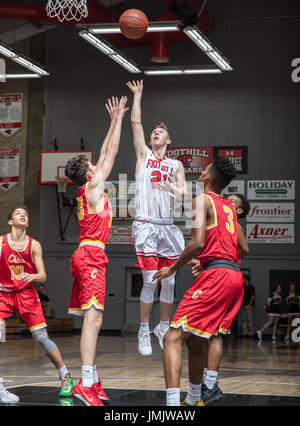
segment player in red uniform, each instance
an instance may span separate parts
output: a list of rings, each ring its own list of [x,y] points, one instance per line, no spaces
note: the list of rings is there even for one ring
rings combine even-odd
[[[204,185],[205,194],[197,197],[193,201],[193,210],[194,214],[191,240],[177,261],[170,267],[161,269],[153,278],[159,281],[163,278],[168,276],[186,264],[198,253],[203,271],[195,280],[190,288],[185,294],[176,311],[164,341],[164,368],[167,393],[167,405],[180,405],[180,377],[182,362],[181,356],[183,343],[187,344],[188,348],[189,370],[189,380],[193,387],[193,392],[196,396],[193,405],[207,405],[220,397],[221,392],[216,384],[221,357],[217,350],[220,346],[218,342],[222,334],[228,334],[232,322],[241,305],[243,296],[243,277],[240,271],[238,263],[239,257],[248,253],[248,247],[244,234],[237,225],[235,210],[230,201],[220,195],[221,192],[237,174],[231,162],[226,157],[217,156],[212,163],[204,170],[199,179]],[[213,385],[208,388],[202,384],[203,370],[207,364],[207,371],[206,379]],[[200,400],[200,387],[202,399]]]
[[[83,155],[77,156],[68,162],[65,169],[65,173],[75,184],[79,185],[77,195],[78,217],[80,228],[79,246],[73,254],[71,261],[71,271],[73,278],[73,285],[69,307],[69,313],[84,316],[81,335],[80,348],[82,365],[81,372],[81,379],[71,392],[88,406],[103,406],[102,400],[109,402],[109,399],[102,388],[95,364],[97,339],[102,323],[105,294],[105,274],[108,261],[104,251],[109,236],[112,219],[112,210],[107,196],[104,192],[104,184],[112,169],[118,151],[123,117],[128,108],[126,108],[127,97],[122,97],[119,102],[118,98],[112,98],[106,106],[111,118],[111,123],[106,137],[101,147],[99,159],[96,165],[91,164]]]
[[[24,206],[14,208],[12,212],[8,215],[8,223],[11,228],[11,232],[0,237],[0,323],[17,311],[26,324],[35,340],[42,346],[46,354],[58,370],[59,377],[62,381],[62,385],[59,396],[64,397],[70,395],[73,387],[73,380],[64,363],[57,347],[53,341],[49,339],[46,329],[47,325],[44,316],[40,300],[34,286],[34,282],[43,282],[47,279],[42,256],[42,249],[40,243],[27,235],[26,232],[29,225],[28,211]],[[9,392],[4,390],[2,383],[0,383],[0,402],[9,403],[15,403],[19,401],[18,397],[14,397]]]

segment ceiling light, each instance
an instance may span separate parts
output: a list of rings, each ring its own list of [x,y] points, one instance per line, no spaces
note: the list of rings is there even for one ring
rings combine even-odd
[[[41,78],[41,76],[37,74],[28,74],[22,73],[24,74],[18,73],[20,74],[7,74],[5,75],[6,79],[10,79],[27,78]]]
[[[153,68],[144,69],[144,73],[147,75],[182,75],[189,74],[187,75],[196,74],[211,74],[222,73],[222,72],[219,68],[203,67],[189,67],[191,68],[186,67],[176,68],[172,67],[168,68],[167,67],[161,68],[157,68],[153,67]]]
[[[82,37],[112,59],[118,63],[123,67],[132,73],[140,73],[141,71],[134,62],[130,60],[124,55],[115,48],[111,44],[104,40],[97,37],[86,30],[83,30],[78,33]]]
[[[228,61],[213,45],[205,36],[199,29],[197,26],[191,26],[183,29],[184,33],[199,47],[203,50],[204,53],[208,56],[224,71],[228,71],[233,69]]]
[[[25,67],[33,71],[42,76],[45,76],[50,74],[44,69],[22,55],[20,55],[11,48],[3,43],[4,42],[0,42],[0,53],[6,56],[15,62],[16,62]]]

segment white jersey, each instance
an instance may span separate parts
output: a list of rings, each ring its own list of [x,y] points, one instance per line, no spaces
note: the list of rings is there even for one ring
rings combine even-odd
[[[146,221],[161,224],[172,224],[174,220],[175,199],[173,195],[161,189],[160,186],[163,182],[168,182],[170,177],[175,184],[179,161],[165,157],[162,160],[157,158],[149,148],[147,154],[143,168],[136,174],[136,181],[135,202],[136,214],[135,219],[141,221]]]

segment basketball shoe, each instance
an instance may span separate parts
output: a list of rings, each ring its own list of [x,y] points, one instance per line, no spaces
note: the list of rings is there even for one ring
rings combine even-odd
[[[181,400],[180,406],[189,406],[191,407],[192,405],[187,404],[186,400],[185,398],[182,402]],[[204,404],[202,400],[198,401],[195,405],[192,406],[204,406]]]
[[[91,388],[87,387],[83,387],[81,383],[81,380],[79,380],[78,384],[73,387],[72,394],[81,401],[88,406],[104,406],[104,405],[99,397],[94,384],[93,384]]]
[[[163,338],[165,334],[168,329],[167,327],[164,331],[161,327],[160,324],[157,324],[153,331],[155,336],[158,338],[159,344],[162,350],[163,350]]]
[[[59,393],[59,397],[62,398],[70,396],[72,394],[72,390],[74,386],[74,382],[72,376],[68,373],[61,382],[61,388]]]
[[[139,354],[145,357],[153,355],[152,354],[152,349],[150,337],[150,331],[139,330],[138,337],[138,350]]]
[[[205,406],[209,405],[223,398],[223,393],[216,383],[214,385],[212,389],[210,389],[204,384],[206,383],[202,383],[201,390],[201,398]]]
[[[95,389],[98,394],[99,398],[104,402],[109,403],[111,402],[110,398],[108,397],[103,389],[101,380],[98,380],[100,381],[93,384],[95,385],[93,385]]]
[[[19,401],[19,397],[8,391],[3,385],[3,378],[0,378],[0,403],[9,404],[17,404]]]

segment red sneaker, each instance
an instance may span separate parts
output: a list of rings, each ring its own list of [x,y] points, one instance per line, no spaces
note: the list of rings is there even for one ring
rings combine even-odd
[[[79,383],[73,387],[72,392],[73,395],[77,398],[83,402],[88,406],[104,406],[104,405],[98,395],[98,393],[96,390],[95,384],[93,384],[91,388],[87,387],[83,387],[81,383],[81,380],[79,380]]]
[[[99,398],[105,402],[110,403],[111,401],[107,395],[106,394],[102,387],[102,383],[99,379],[99,382],[93,384],[97,393],[98,393]]]

